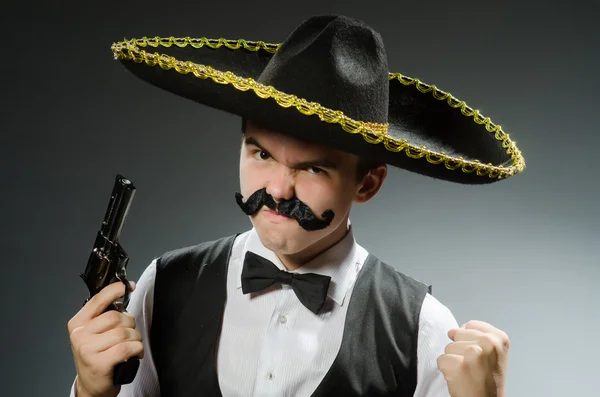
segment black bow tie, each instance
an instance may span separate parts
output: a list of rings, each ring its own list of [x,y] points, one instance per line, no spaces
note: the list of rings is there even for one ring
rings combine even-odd
[[[297,297],[303,305],[316,314],[322,307],[325,302],[331,277],[312,273],[301,274],[291,273],[280,269],[270,261],[252,252],[248,251],[245,257],[241,278],[242,286],[242,290],[244,294],[263,290],[276,283],[287,284],[291,286]]]

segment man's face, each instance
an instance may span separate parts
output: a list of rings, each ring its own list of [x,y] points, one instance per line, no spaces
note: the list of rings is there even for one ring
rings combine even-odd
[[[262,242],[266,247],[279,254],[292,255],[300,252],[336,234],[341,238],[345,232],[350,209],[361,187],[356,178],[358,157],[352,154],[301,141],[287,135],[260,128],[248,121],[243,139],[240,155],[240,189],[244,200],[264,187],[276,202],[297,198],[309,207],[319,219],[325,210],[333,210],[335,215],[330,225],[321,230],[309,231],[303,229],[295,219],[279,215],[265,206],[252,216],[251,220]]]

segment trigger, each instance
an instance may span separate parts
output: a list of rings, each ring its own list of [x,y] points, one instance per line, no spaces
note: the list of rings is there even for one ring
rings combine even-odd
[[[123,300],[123,305],[122,307],[123,311],[126,309],[129,303],[130,298],[131,288],[130,284],[125,277],[123,280],[122,280],[125,285],[125,294]]]
[[[121,269],[121,270],[118,274],[117,272],[117,277],[125,286],[125,293],[123,298],[123,302],[120,311],[124,311],[127,307],[129,303],[130,298],[131,288],[130,284],[127,279],[123,269]]]

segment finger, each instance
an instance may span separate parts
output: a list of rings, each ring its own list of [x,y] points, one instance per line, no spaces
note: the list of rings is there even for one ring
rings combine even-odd
[[[491,324],[483,321],[477,320],[471,320],[462,325],[467,329],[473,329],[478,330],[485,333],[492,333],[498,336],[503,336],[504,332]]]
[[[437,358],[437,364],[438,368],[442,373],[447,381],[452,381],[460,371],[464,358],[462,355],[450,354],[443,354]]]
[[[464,356],[465,351],[467,351],[471,345],[472,346],[477,345],[477,341],[462,341],[460,342],[454,342],[447,344],[445,348],[444,349],[444,353],[449,354],[459,354]]]
[[[104,351],[120,343],[130,341],[142,341],[142,337],[140,333],[133,329],[129,328],[117,327],[119,328],[112,329],[106,332],[95,338],[93,343],[90,344],[89,349],[94,353],[99,353]]]
[[[113,346],[97,355],[98,362],[107,362],[116,364],[118,363],[127,361],[130,357],[138,357],[142,359],[144,355],[144,348],[142,342],[138,341],[126,341]]]
[[[124,312],[120,312],[113,310],[104,313],[88,322],[85,327],[88,332],[94,334],[101,334],[117,327],[130,328],[135,329],[135,318],[132,314]]]
[[[475,341],[462,341],[458,342],[455,342],[448,344],[443,351],[447,354],[460,355],[464,355],[468,352],[473,350],[481,352],[483,351],[482,347]]]
[[[508,335],[502,330],[488,323],[478,320],[471,320],[463,325],[468,329],[473,329],[478,330],[482,332],[492,334],[496,336],[502,345],[503,349],[508,350],[510,343]]]
[[[454,342],[465,341],[475,341],[479,340],[484,333],[480,331],[472,329],[459,329],[454,333],[453,338],[452,338]]]
[[[78,315],[78,319],[82,324],[98,316],[104,312],[111,303],[124,296],[125,292],[125,285],[119,281],[110,284],[104,288],[90,299],[82,309]],[[135,284],[133,281],[129,281],[132,291],[135,289]]]
[[[493,333],[486,333],[471,329],[461,329],[456,334],[454,338],[454,343],[461,342],[473,343],[479,345],[484,353],[489,356],[497,352],[501,352],[507,350],[507,348],[501,339]]]
[[[457,328],[453,328],[449,330],[447,334],[450,339],[453,340],[454,340],[456,332],[460,329]]]
[[[125,285],[121,282],[114,282],[105,287],[95,295],[80,309],[78,313],[69,320],[67,326],[70,335],[77,331],[92,319],[103,313],[109,305],[125,294]],[[135,284],[133,281],[129,281],[132,291],[135,289]]]

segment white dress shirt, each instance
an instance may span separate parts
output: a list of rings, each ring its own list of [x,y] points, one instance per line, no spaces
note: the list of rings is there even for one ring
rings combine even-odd
[[[325,309],[316,316],[301,304],[290,287],[286,285],[275,286],[260,293],[243,295],[241,287],[241,273],[245,252],[251,251],[270,260],[281,269],[286,269],[275,254],[263,246],[254,228],[236,237],[229,262],[227,281],[227,296],[218,348],[217,365],[218,381],[223,397],[310,396],[320,383],[331,366],[341,345],[345,317],[356,278],[368,255],[367,251],[355,242],[351,226],[343,240],[294,272],[301,273],[313,272],[330,276],[331,280]],[[450,311],[431,295],[427,294],[422,305],[419,322],[417,354],[417,384],[414,397],[449,397],[447,385],[437,366],[437,357],[444,353],[445,346],[452,341],[446,336],[449,329],[459,327]],[[148,341],[151,327],[156,258],[143,272],[132,295],[127,311],[136,317],[136,329],[142,334],[145,351],[137,375],[131,384],[123,385],[119,397],[159,397],[160,393],[157,375]],[[70,397],[76,397],[73,384]]]

